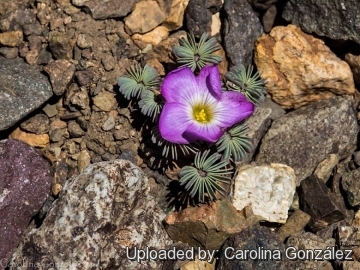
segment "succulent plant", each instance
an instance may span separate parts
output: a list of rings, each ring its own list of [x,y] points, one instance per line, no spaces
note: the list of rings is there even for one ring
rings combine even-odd
[[[183,155],[186,156],[190,154],[191,153],[196,153],[197,150],[195,146],[190,144],[179,144],[170,142],[164,139],[161,135],[159,130],[157,126],[155,126],[151,131],[152,136],[151,138],[152,142],[162,149],[161,153],[163,157],[172,159],[173,160],[177,160],[179,155],[178,151],[180,150]]]
[[[233,161],[239,161],[245,157],[247,152],[250,152],[253,148],[251,141],[245,134],[248,127],[245,123],[240,123],[227,130],[221,138],[216,142],[217,150],[218,152],[222,152],[222,160],[229,160],[231,157]]]
[[[156,87],[159,83],[158,74],[156,70],[148,65],[145,65],[143,68],[138,64],[132,66],[126,71],[129,73],[118,78],[117,82],[120,87],[120,92],[124,95],[126,99],[130,100],[133,97],[139,98],[141,94],[144,90],[148,90],[151,87]]]
[[[151,117],[153,122],[156,123],[158,120],[159,115],[163,106],[163,99],[161,95],[155,95],[153,91],[149,90],[143,90],[141,95],[140,96],[139,106],[141,109],[141,113],[147,116]]]
[[[181,177],[179,181],[181,185],[185,185],[185,189],[189,191],[189,195],[194,198],[196,195],[199,202],[205,202],[205,195],[211,200],[216,200],[216,191],[218,191],[222,196],[226,196],[224,188],[218,183],[230,183],[231,180],[229,176],[233,173],[232,168],[225,168],[228,164],[228,160],[217,161],[221,158],[221,154],[215,153],[208,157],[210,150],[202,152],[198,152],[195,157],[194,166],[185,166],[181,169],[179,173],[180,177]]]
[[[231,89],[239,92],[245,95],[247,99],[256,105],[260,103],[264,100],[266,92],[266,88],[264,87],[265,81],[261,79],[258,72],[253,73],[253,66],[251,65],[246,69],[244,65],[235,66],[231,67],[229,72],[224,75],[227,80],[226,85]]]
[[[212,54],[214,52],[220,49],[221,47],[217,42],[215,38],[213,37],[209,39],[209,35],[205,33],[200,38],[197,44],[193,33],[188,33],[188,40],[182,37],[179,41],[179,45],[174,47],[173,52],[177,58],[177,63],[190,67],[192,71],[199,70],[203,67],[208,64],[217,64],[221,62],[222,58],[221,56]]]

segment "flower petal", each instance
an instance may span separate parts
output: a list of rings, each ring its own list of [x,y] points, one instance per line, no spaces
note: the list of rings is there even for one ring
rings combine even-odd
[[[166,103],[163,108],[159,120],[159,130],[161,135],[164,139],[174,143],[187,144],[190,142],[182,136],[187,127],[191,124],[192,120],[189,113],[190,108],[184,104],[175,102]]]
[[[237,123],[245,119],[249,116],[254,112],[254,106],[251,102],[247,101],[246,97],[240,93],[232,91],[222,93],[221,99],[218,103],[215,111],[214,120],[216,124],[222,127],[229,127],[236,123]]]
[[[205,124],[194,121],[188,126],[186,130],[183,134],[183,137],[186,138],[189,142],[193,142],[197,140],[200,140],[208,142],[215,142],[224,134],[224,130],[220,127],[212,123],[210,125],[209,123]]]
[[[182,103],[187,101],[193,94],[198,88],[195,75],[193,73],[190,68],[186,67],[182,67],[175,70],[169,73],[165,78],[161,86],[161,93],[167,102],[178,102]]]
[[[213,97],[217,99],[217,100],[220,99],[222,93],[220,72],[217,65],[213,65],[211,66],[206,66],[201,69],[199,74],[196,78],[199,88],[205,88],[206,86],[207,91],[209,91]]]

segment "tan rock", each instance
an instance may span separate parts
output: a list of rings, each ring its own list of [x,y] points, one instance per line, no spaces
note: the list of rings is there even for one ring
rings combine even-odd
[[[345,55],[345,60],[349,65],[352,71],[354,78],[354,79],[357,84],[360,84],[360,55],[356,55],[349,53]]]
[[[14,47],[20,45],[20,44],[23,40],[23,32],[21,31],[12,31],[10,32],[0,33],[0,44],[5,46]]]
[[[90,163],[90,161],[91,159],[89,154],[88,151],[84,150],[82,150],[79,155],[77,160],[78,166],[78,171],[81,173]]]
[[[172,240],[187,243],[194,247],[202,246],[202,248],[210,249],[219,249],[227,237],[228,237],[232,234],[239,232],[251,225],[246,215],[246,211],[237,211],[228,200],[222,200],[213,203],[210,205],[203,205],[199,207],[195,207],[187,208],[182,211],[169,214],[164,221],[166,231]]]
[[[229,65],[227,60],[225,51],[221,46],[221,49],[212,53],[215,55],[220,55],[222,58],[222,63],[221,61],[218,65],[220,73],[223,76],[227,73],[228,69],[228,65]]]
[[[156,70],[160,76],[164,76],[165,75],[165,71],[164,66],[156,59],[154,58],[149,60],[148,59],[147,64],[150,66],[156,69]]]
[[[125,18],[125,24],[127,32],[130,34],[138,33],[143,34],[150,31],[162,23],[165,19],[165,13],[161,9],[156,1],[141,1],[135,5],[135,7],[133,11],[130,15]]]
[[[14,130],[9,136],[10,139],[16,139],[24,142],[30,145],[30,146],[44,148],[50,143],[48,134],[43,134],[39,135],[31,133],[27,133],[18,128]]]
[[[170,11],[163,24],[163,25],[167,27],[170,31],[178,29],[183,26],[184,13],[187,6],[189,2],[189,0],[172,0]]]
[[[153,48],[153,50],[148,52],[145,57],[145,60],[149,60],[154,58],[163,63],[175,63],[172,51],[175,45],[179,45],[179,39],[182,37],[186,38],[187,36],[186,32],[184,31],[177,31],[159,44]]]
[[[264,35],[257,40],[255,44],[255,62],[261,74],[261,78],[266,80],[266,85],[268,92],[276,102],[286,109],[293,108],[297,108],[316,101],[330,98],[336,95],[351,94],[355,92],[353,77],[348,64],[336,57],[327,46],[325,46],[323,41],[302,32],[301,29],[293,25],[288,25],[287,27],[281,26],[273,28],[269,35]]]
[[[157,45],[167,38],[168,38],[169,34],[169,30],[164,26],[158,26],[153,30],[143,35],[139,34],[134,34],[132,37],[133,40],[136,45],[137,40],[138,41],[151,44],[153,45]]]
[[[203,260],[200,260],[196,257],[194,261],[191,261],[187,262],[180,267],[180,270],[215,270],[216,260],[215,260],[211,263],[208,262]]]
[[[327,182],[329,179],[335,166],[338,164],[339,160],[339,158],[337,154],[330,154],[328,157],[321,162],[320,162],[316,168],[314,173],[317,177],[325,182]]]
[[[215,36],[215,35],[220,33],[221,26],[220,13],[218,12],[212,15],[211,26],[211,36]]]
[[[115,95],[116,94],[105,91],[103,91],[101,92],[93,98],[94,104],[99,108],[104,111],[111,111],[114,107],[115,106],[117,101],[116,100]]]

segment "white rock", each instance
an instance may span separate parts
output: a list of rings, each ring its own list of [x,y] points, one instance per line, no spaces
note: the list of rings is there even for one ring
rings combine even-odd
[[[293,200],[296,186],[296,177],[294,171],[291,167],[281,164],[271,164],[269,165],[259,166],[247,165],[239,168],[237,175],[235,179],[234,188],[233,204],[236,209],[240,211],[247,205],[251,207],[254,214],[260,216],[262,219],[270,222],[285,223],[288,216],[288,210]]]

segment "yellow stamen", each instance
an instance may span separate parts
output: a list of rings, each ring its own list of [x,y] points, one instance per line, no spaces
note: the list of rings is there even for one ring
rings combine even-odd
[[[212,118],[212,114],[210,109],[206,106],[201,106],[201,105],[199,106],[195,106],[193,109],[193,113],[195,120],[202,123],[206,123],[210,121]]]

